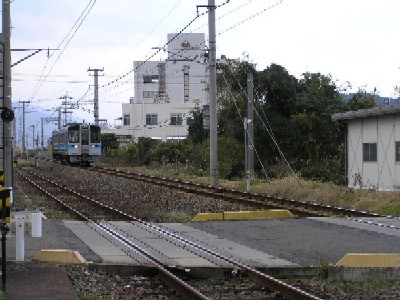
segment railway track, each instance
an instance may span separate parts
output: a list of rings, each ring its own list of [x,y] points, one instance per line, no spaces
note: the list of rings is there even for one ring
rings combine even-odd
[[[118,177],[140,181],[187,192],[232,202],[246,203],[264,209],[287,209],[298,216],[329,216],[352,217],[383,217],[377,213],[346,208],[327,205],[298,200],[271,196],[248,192],[244,192],[236,190],[219,187],[215,187],[187,181],[143,174],[102,167],[95,166],[88,169],[91,171]]]
[[[129,255],[136,257],[138,255],[151,266],[157,270],[160,277],[174,290],[186,299],[211,299],[200,291],[192,287],[169,270],[156,255],[146,250],[124,231],[116,228],[107,221],[114,220],[132,221],[132,226],[140,226],[158,236],[163,236],[167,240],[175,244],[180,244],[182,248],[191,248],[194,252],[199,253],[204,258],[214,262],[219,261],[230,264],[234,270],[238,270],[254,280],[259,286],[266,287],[270,290],[277,291],[287,299],[298,299],[302,300],[319,299],[319,297],[287,284],[279,280],[231,258],[218,253],[203,246],[167,230],[152,223],[146,222],[128,214],[107,204],[75,191],[52,180],[34,172],[27,170],[15,172],[22,178],[68,210],[72,211],[78,218],[85,221],[91,227],[109,240],[118,245]]]

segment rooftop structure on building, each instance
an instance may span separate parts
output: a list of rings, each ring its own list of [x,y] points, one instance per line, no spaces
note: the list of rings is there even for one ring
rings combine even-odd
[[[163,50],[167,52],[167,58],[162,61],[134,61],[134,97],[130,99],[130,103],[122,104],[122,123],[119,129],[112,131],[119,135],[130,136],[132,140],[138,140],[141,136],[164,141],[178,141],[186,138],[188,133],[188,126],[192,119],[192,110],[196,107],[201,107],[208,103],[208,69],[207,50],[205,44],[205,33],[170,33],[167,37],[169,43]]]

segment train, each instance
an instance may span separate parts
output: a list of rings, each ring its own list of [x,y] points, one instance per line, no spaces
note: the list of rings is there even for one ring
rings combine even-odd
[[[65,164],[78,164],[88,166],[92,163],[98,163],[101,153],[101,128],[97,125],[82,123],[71,123],[58,130],[53,131],[51,140],[52,146],[52,158],[58,160]]]

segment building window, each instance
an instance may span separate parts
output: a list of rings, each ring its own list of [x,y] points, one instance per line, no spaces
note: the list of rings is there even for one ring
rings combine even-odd
[[[189,100],[189,68],[191,68],[187,65],[185,65],[183,69],[184,75],[184,102],[188,102]]]
[[[129,114],[125,114],[124,116],[123,114],[123,125],[126,126],[130,126],[130,116]]]
[[[157,96],[157,91],[143,91],[143,98],[155,98],[156,94]]]
[[[395,148],[396,162],[400,162],[400,141],[396,141],[398,142],[395,142]]]
[[[171,113],[170,118],[170,125],[182,125],[182,114],[180,113]]]
[[[366,162],[376,162],[377,160],[377,143],[363,143],[363,161]]]
[[[158,123],[158,118],[157,114],[146,114],[146,125],[157,125]]]
[[[186,121],[186,125],[189,126],[192,124],[193,124],[194,120],[192,117],[187,117]]]
[[[143,83],[157,83],[159,79],[159,76],[157,75],[143,75]]]

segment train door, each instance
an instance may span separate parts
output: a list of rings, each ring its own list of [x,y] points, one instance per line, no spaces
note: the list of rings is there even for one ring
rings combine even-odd
[[[80,155],[80,151],[81,151],[80,147],[80,143],[79,126],[70,126],[68,129],[68,136],[67,151],[67,155],[71,156]]]
[[[101,154],[101,140],[100,127],[95,125],[90,125],[90,144],[89,151],[91,156],[100,156]]]
[[[82,146],[81,152],[82,156],[87,157],[89,156],[89,126],[85,126],[84,123],[81,127],[81,148]]]

